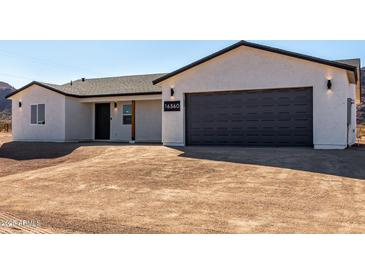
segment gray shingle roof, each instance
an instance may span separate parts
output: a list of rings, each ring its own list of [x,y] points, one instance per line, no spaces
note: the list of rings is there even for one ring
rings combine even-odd
[[[57,85],[48,83],[41,83],[47,86],[56,89],[66,94],[74,95],[79,96],[96,96],[126,94],[132,94],[161,92],[161,88],[157,86],[153,85],[152,81],[166,74],[148,74],[146,75],[136,75],[128,76],[112,77],[100,78],[88,79],[86,78],[84,82],[80,79],[72,82],[72,85],[69,83],[61,85]]]

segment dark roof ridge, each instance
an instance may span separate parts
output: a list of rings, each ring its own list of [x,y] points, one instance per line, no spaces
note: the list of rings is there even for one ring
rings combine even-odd
[[[93,77],[95,78],[89,78],[85,77],[85,80],[99,80],[104,79],[119,78],[136,77],[146,76],[161,75],[165,75],[168,73],[148,73],[146,74],[137,74],[129,75],[115,76],[97,77],[99,78]],[[78,82],[83,80],[80,78],[81,79],[71,80],[73,82]],[[69,82],[65,83],[58,86],[60,86],[67,85],[71,83]],[[57,85],[59,84],[51,84],[53,85]],[[48,83],[50,84],[52,83]]]

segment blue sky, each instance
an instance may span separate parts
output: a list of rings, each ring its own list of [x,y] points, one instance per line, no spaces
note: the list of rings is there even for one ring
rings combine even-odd
[[[0,80],[8,83],[18,88],[34,80],[59,84],[83,77],[89,78],[152,73],[169,72],[232,44],[237,41],[0,41]],[[337,59],[358,58],[365,60],[365,41],[286,41],[282,40],[274,41],[251,41],[288,50],[333,60]]]

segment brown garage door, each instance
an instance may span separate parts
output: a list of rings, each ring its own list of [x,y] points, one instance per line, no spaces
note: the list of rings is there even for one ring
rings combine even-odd
[[[312,88],[292,88],[290,89],[278,89],[247,91],[213,92],[205,93],[196,93],[186,94],[186,141],[187,145],[217,145],[272,146],[313,146],[313,117]]]

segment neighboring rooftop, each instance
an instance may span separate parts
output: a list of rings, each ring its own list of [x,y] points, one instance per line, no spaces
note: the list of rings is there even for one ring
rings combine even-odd
[[[166,74],[147,74],[145,75],[138,75],[114,77],[98,78],[89,79],[85,78],[74,81],[61,85],[39,82],[33,82],[23,87],[8,95],[9,97],[23,90],[33,84],[37,84],[44,87],[60,93],[66,95],[78,97],[110,96],[117,95],[159,93],[161,92],[161,88],[157,86],[153,85],[152,81],[157,78],[161,77]]]

